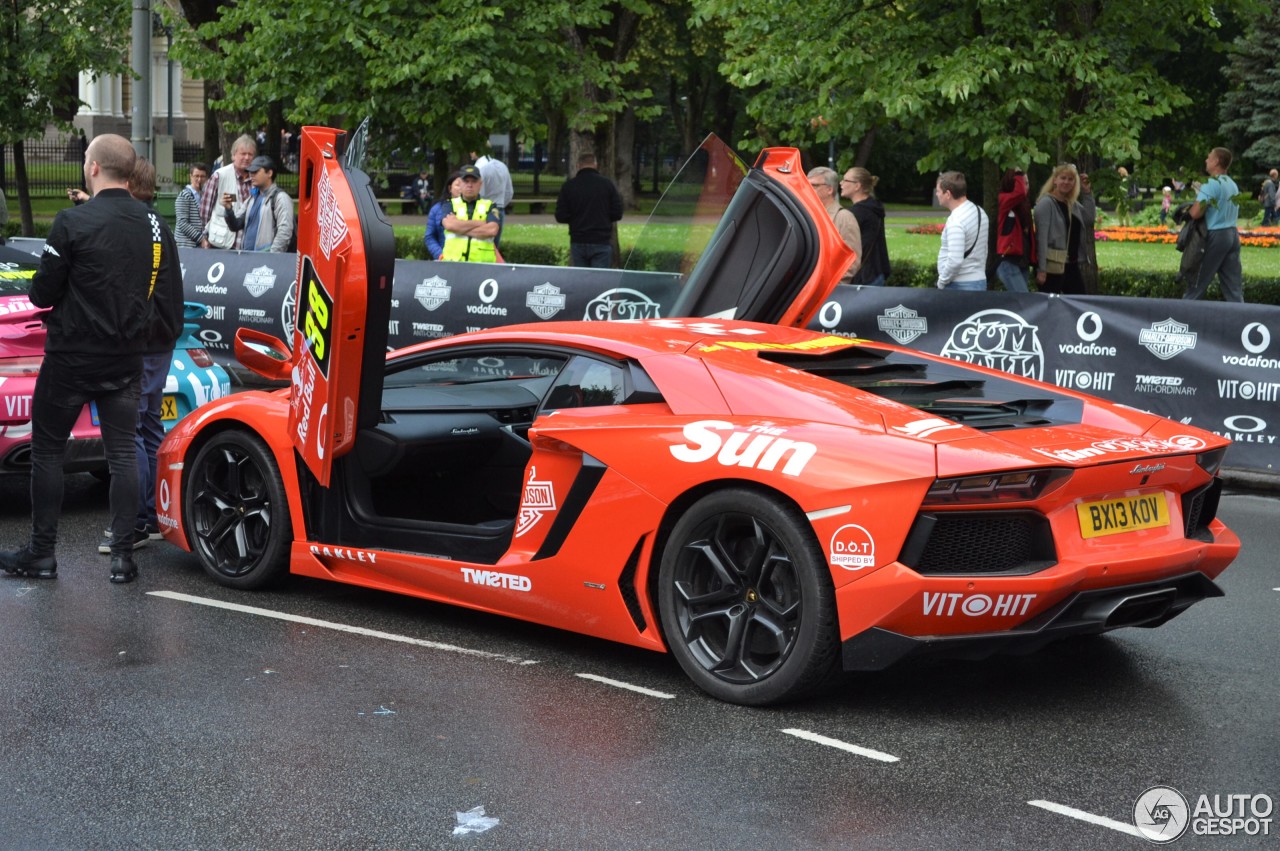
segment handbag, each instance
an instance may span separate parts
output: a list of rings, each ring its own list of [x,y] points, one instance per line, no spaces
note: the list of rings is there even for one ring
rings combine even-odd
[[[209,219],[207,231],[207,239],[211,248],[229,249],[234,245],[236,234],[229,226],[226,221],[225,208],[219,203]],[[236,216],[240,215],[236,208],[244,206],[238,201],[233,203],[232,211]]]
[[[1067,249],[1056,249],[1050,248],[1046,250],[1046,272],[1049,274],[1064,274],[1068,255]]]

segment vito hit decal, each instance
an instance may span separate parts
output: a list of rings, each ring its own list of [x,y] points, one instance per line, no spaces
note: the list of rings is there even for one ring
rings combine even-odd
[[[950,617],[958,615],[976,617],[989,615],[993,617],[1010,617],[1026,615],[1031,604],[1038,595],[1033,593],[988,595],[984,594],[969,594],[958,592],[923,592],[923,614],[927,616]]]

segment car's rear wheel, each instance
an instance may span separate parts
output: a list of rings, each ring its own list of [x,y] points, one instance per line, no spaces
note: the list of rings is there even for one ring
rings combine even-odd
[[[259,588],[278,580],[287,572],[291,527],[287,503],[279,471],[267,446],[257,437],[237,431],[225,431],[214,436],[200,450],[184,476],[184,523],[193,548],[207,572],[220,583],[241,589]]]
[[[839,647],[833,586],[823,555],[801,512],[777,499],[751,490],[733,489],[718,492],[695,503],[674,526],[663,554],[659,576],[659,607],[667,644],[685,671],[698,686],[722,700],[747,705],[764,705],[797,698],[824,684],[835,671]]]

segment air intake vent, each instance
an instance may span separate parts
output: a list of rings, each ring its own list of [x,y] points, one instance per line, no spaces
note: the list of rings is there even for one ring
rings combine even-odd
[[[1024,575],[1046,569],[1057,563],[1050,525],[1044,515],[1024,510],[1005,511],[924,513],[918,516],[903,548],[900,561],[923,575]]]

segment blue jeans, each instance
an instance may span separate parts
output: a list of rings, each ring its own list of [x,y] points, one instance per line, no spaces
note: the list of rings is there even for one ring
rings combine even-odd
[[[879,287],[883,287],[885,284],[885,276],[882,274],[877,276],[872,280],[860,282],[860,286]]]
[[[1029,293],[1028,282],[1028,272],[1017,264],[1008,260],[1001,260],[996,269],[997,278],[1001,281],[1007,291]]]
[[[110,475],[109,501],[112,517],[112,555],[132,552],[131,540],[138,503],[138,473],[134,443],[138,407],[139,377],[138,372],[126,372],[113,380],[87,379],[54,355],[45,357],[38,374],[32,402],[32,464],[30,481],[32,510],[31,552],[38,556],[54,555],[57,539],[57,528],[63,500],[63,463],[68,437],[85,404],[95,401]]]
[[[137,529],[148,529],[157,527],[155,497],[156,473],[156,453],[164,435],[162,416],[163,391],[172,357],[172,351],[144,356],[136,424],[135,448],[138,477],[139,506],[135,525]]]
[[[987,288],[987,282],[984,278],[979,280],[961,281],[953,281],[946,285],[943,289],[954,291],[985,291]]]
[[[577,267],[608,268],[612,267],[612,244],[570,243],[570,250],[571,265]]]

